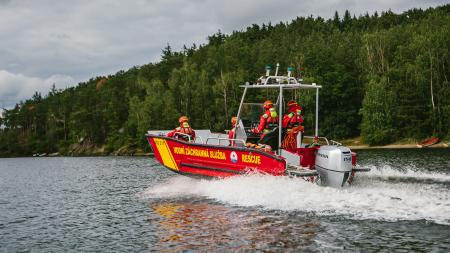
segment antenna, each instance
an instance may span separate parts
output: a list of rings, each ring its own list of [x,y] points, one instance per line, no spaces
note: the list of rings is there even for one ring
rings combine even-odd
[[[266,73],[266,77],[269,76],[270,76],[271,67],[272,66],[268,64],[268,65],[265,66]]]
[[[288,67],[287,71],[289,71],[287,73],[288,77],[291,77],[292,71],[295,70],[291,67]]]

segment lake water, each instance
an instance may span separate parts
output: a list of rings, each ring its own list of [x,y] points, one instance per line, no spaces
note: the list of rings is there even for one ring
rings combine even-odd
[[[0,159],[0,252],[141,252],[160,251],[175,252],[182,251],[189,252],[260,251],[283,252],[377,251],[386,252],[450,252],[450,149],[422,149],[418,150],[370,150],[358,152],[360,165],[372,167],[372,171],[356,178],[354,185],[341,189],[321,187],[296,179],[256,175],[238,177],[222,180],[200,180],[177,175],[159,166],[153,158],[145,157],[28,158]]]

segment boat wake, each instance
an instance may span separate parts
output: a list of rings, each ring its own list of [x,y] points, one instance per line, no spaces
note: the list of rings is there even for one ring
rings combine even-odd
[[[372,170],[368,173],[363,173],[358,175],[358,177],[366,178],[370,178],[380,180],[392,181],[418,183],[441,184],[450,186],[450,175],[442,173],[434,172],[425,172],[413,166],[411,166],[404,168],[395,168],[388,165],[384,165],[379,169],[375,166],[366,166]]]
[[[225,204],[248,207],[258,207],[269,210],[298,211],[321,216],[342,216],[346,218],[359,220],[370,219],[388,221],[411,220],[425,220],[450,226],[450,191],[447,184],[450,180],[450,175],[446,174],[419,172],[408,170],[402,172],[388,167],[379,169],[375,169],[363,176],[358,176],[353,185],[345,188],[339,189],[318,186],[305,181],[299,178],[277,177],[264,175],[250,175],[234,177],[220,180],[202,180],[179,176],[172,177],[166,181],[151,187],[139,194],[141,198],[174,198],[199,196],[211,199]],[[432,181],[440,182],[436,184],[428,183]],[[396,182],[391,182],[393,177]]]

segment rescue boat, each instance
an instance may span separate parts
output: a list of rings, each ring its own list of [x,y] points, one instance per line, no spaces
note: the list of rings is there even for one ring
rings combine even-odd
[[[237,122],[234,133],[234,138],[230,139],[225,133],[214,133],[209,130],[196,130],[196,138],[192,139],[188,134],[185,138],[167,137],[168,130],[152,130],[147,132],[146,137],[154,152],[155,159],[165,167],[174,172],[187,176],[216,177],[220,178],[251,173],[262,173],[277,176],[301,177],[324,186],[337,187],[342,187],[352,182],[357,172],[365,172],[371,169],[356,167],[356,153],[336,142],[319,135],[319,91],[322,87],[314,83],[310,84],[304,84],[301,78],[292,77],[292,68],[288,68],[287,76],[278,75],[279,63],[274,75],[270,75],[270,68],[266,67],[266,74],[260,77],[256,83],[246,83],[240,87],[244,88],[237,116]],[[266,134],[264,143],[251,131],[259,123],[259,117],[263,112],[262,104],[246,102],[247,96],[251,90],[266,89],[272,90],[277,94],[275,108],[280,116],[278,125],[282,127],[282,117],[284,110],[284,97],[294,91],[315,91],[315,119],[313,136],[302,136],[303,132],[298,132],[293,140],[293,145],[283,145],[287,134],[278,127]]]

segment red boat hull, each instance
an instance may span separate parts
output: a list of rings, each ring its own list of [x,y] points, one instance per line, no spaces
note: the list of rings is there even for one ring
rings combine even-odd
[[[152,135],[148,134],[147,139],[153,150],[156,159],[167,168],[177,173],[188,175],[211,177],[226,177],[254,172],[265,173],[278,176],[285,175],[286,165],[286,161],[278,156],[273,154],[252,148],[220,146],[191,143],[163,136]]]

